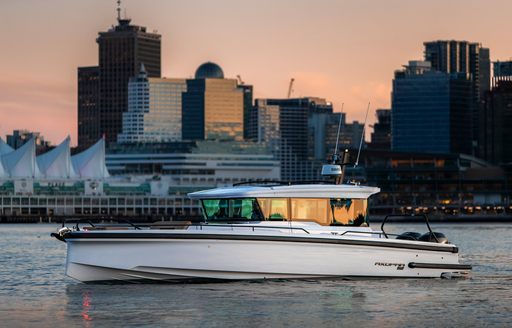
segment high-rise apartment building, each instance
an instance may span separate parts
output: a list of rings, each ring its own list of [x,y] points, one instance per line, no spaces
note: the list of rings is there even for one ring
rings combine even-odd
[[[392,150],[397,151],[402,151],[426,153],[458,153],[471,154],[472,149],[471,138],[471,81],[465,73],[448,73],[430,70],[430,62],[410,61],[405,70],[396,72],[393,82],[392,99]]]
[[[480,118],[482,126],[480,137],[480,151],[481,157],[490,162],[496,164],[504,164],[512,162],[512,154],[509,150],[512,143],[512,103],[512,61],[507,61],[503,62],[494,62],[493,86],[492,90],[486,94],[485,104],[485,108]]]
[[[78,138],[78,145],[80,149],[85,149],[96,143],[101,136],[99,125],[99,67],[95,66],[93,67],[79,67],[78,70]]]
[[[209,62],[203,64],[196,70],[195,79],[191,79],[187,80],[187,91],[182,94],[182,136],[183,140],[242,140],[244,131],[244,91],[238,87],[237,79],[225,79],[222,69],[214,63]]]
[[[424,43],[425,49],[425,60],[431,62],[433,70],[448,73],[461,73],[468,74],[470,78],[472,86],[471,130],[472,132],[472,154],[476,154],[478,149],[479,129],[480,123],[479,116],[484,106],[485,93],[490,90],[490,56],[489,49],[481,46],[481,44],[472,42],[449,40],[451,41],[440,40]]]
[[[346,123],[346,113],[324,111],[311,114],[308,122],[310,135],[309,140],[309,157],[324,163],[331,159],[338,143],[338,155],[345,149],[358,149],[360,145],[365,149],[366,143],[361,141],[363,134],[364,124],[355,121],[351,123]],[[338,136],[338,126],[340,129]]]
[[[123,126],[122,133],[118,135],[118,142],[122,143],[145,142],[169,142],[182,140],[182,93],[186,91],[186,79],[154,78],[149,78],[143,64],[142,66],[139,75],[130,79],[128,86],[128,111],[123,114]]]
[[[97,109],[96,120],[88,120],[92,115],[79,113],[87,108],[86,104],[81,103],[81,99],[86,99],[92,96],[84,97],[80,92],[85,89],[79,89],[78,100],[79,119],[78,126],[82,128],[82,133],[79,133],[79,147],[84,148],[90,145],[91,140],[95,140],[104,135],[107,142],[116,142],[118,134],[122,131],[122,113],[127,111],[128,91],[128,83],[130,78],[137,75],[141,64],[145,65],[149,77],[161,77],[161,36],[156,33],[147,32],[146,27],[131,25],[129,19],[122,19],[118,16],[118,24],[105,32],[100,32],[97,41],[99,48],[98,84]],[[78,81],[89,78],[94,68],[88,70],[80,68],[78,72]],[[97,125],[97,127],[90,126]]]
[[[253,86],[245,84],[239,84],[238,86],[243,92],[243,113],[244,131],[243,136],[245,140],[251,139],[250,126],[250,117],[253,106]]]
[[[323,120],[319,118],[313,119],[313,115],[324,113],[332,114],[332,105],[322,98],[309,98],[281,99],[256,99],[256,103],[251,116],[251,135],[255,135],[258,142],[267,143],[272,149],[277,158],[281,161],[281,175],[284,180],[305,180],[318,178],[321,164],[315,161],[317,156],[319,161],[325,161],[322,157],[325,151],[325,147],[315,152],[315,145],[326,143],[324,130],[315,129]]]

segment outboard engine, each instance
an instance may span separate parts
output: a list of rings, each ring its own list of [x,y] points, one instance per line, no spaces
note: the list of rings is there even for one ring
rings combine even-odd
[[[407,240],[415,240],[417,241],[422,236],[421,233],[415,232],[405,232],[396,237],[396,239]]]
[[[419,237],[418,241],[432,242],[436,243],[437,242],[442,244],[446,244],[449,243],[449,242],[447,238],[443,233],[437,232],[433,232],[431,233],[429,232],[424,234]]]

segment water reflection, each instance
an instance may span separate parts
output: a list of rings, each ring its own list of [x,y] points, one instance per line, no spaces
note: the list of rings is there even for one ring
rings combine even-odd
[[[82,294],[83,295],[82,306],[82,310],[81,314],[84,322],[84,326],[89,327],[90,327],[90,323],[89,322],[93,320],[89,314],[89,313],[91,305],[91,300],[89,291],[87,291]]]
[[[66,313],[73,319],[79,313],[85,327],[98,320],[103,324],[116,324],[121,316],[126,325],[158,325],[164,323],[181,326],[196,325],[208,326],[215,322],[239,322],[241,326],[273,326],[286,324],[313,325],[340,320],[353,320],[351,313],[364,313],[367,295],[351,282],[342,280],[331,281],[278,281],[256,282],[238,282],[218,284],[137,285],[95,285],[77,284],[69,285],[66,289]]]
[[[229,327],[308,326],[421,326],[434,323],[440,326],[460,326],[468,323],[472,326],[509,326],[512,321],[512,252],[511,225],[453,225],[434,226],[435,231],[441,231],[459,246],[464,261],[475,265],[471,279],[457,280],[428,279],[424,280],[330,280],[243,282],[212,284],[138,285],[91,285],[79,283],[65,276],[65,245],[47,237],[56,227],[41,225],[0,225],[0,315],[2,327],[23,326],[137,327],[142,326],[162,327],[175,326]],[[420,227],[409,225],[407,230],[418,231]]]

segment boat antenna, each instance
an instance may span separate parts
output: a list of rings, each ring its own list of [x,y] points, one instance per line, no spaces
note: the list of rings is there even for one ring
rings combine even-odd
[[[343,115],[344,103],[342,103],[338,127],[336,140],[335,149],[333,156],[333,164],[337,164],[334,162],[336,162],[338,155],[338,148],[340,131],[341,127],[342,119]]]
[[[361,150],[364,138],[365,133],[365,129],[367,120],[368,114],[370,107],[370,102],[368,102],[368,104],[364,122],[362,133],[359,146],[358,153],[355,164],[354,163],[354,168],[358,166],[360,155]]]

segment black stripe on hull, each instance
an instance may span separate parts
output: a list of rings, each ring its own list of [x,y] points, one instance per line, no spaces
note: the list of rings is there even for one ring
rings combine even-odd
[[[428,263],[420,263],[412,262],[408,264],[408,268],[436,269],[459,270],[470,270],[472,269],[472,265],[464,264],[450,264]]]
[[[307,237],[268,236],[256,235],[237,235],[215,234],[179,233],[135,233],[128,233],[124,232],[114,233],[74,232],[69,232],[62,237],[66,240],[81,239],[185,239],[208,240],[236,240],[259,241],[292,242],[306,243],[325,244],[350,245],[360,246],[377,247],[404,249],[421,250],[443,252],[454,253],[458,253],[458,248],[454,246],[446,247],[442,247],[431,245],[427,242],[423,245],[419,244],[391,243],[379,241],[359,240],[338,239]]]

